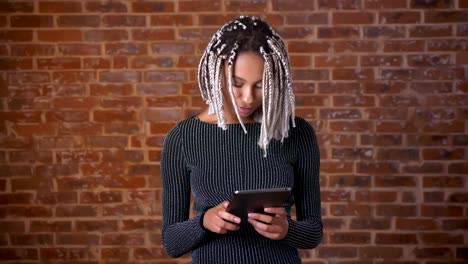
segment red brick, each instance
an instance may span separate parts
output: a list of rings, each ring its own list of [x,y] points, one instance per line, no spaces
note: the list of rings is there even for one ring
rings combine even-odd
[[[107,191],[103,192],[98,192],[100,193],[92,192],[81,192],[80,195],[80,203],[87,204],[92,203],[90,204],[105,203],[118,203],[122,202],[122,194],[121,192],[113,191]]]
[[[360,69],[334,69],[332,72],[332,79],[337,80],[374,80],[375,78],[375,74],[373,69],[369,68],[364,68]]]
[[[426,258],[435,259],[448,259],[453,258],[454,254],[450,248],[442,247],[433,247],[429,248],[415,248],[413,252],[413,254],[417,257],[415,258],[428,259]]]
[[[403,245],[414,244],[418,244],[418,242],[416,234],[408,233],[396,233],[392,234],[384,233],[377,233],[375,239],[375,243],[378,244],[388,244]]]
[[[468,14],[468,12],[464,11],[428,11],[424,13],[424,21],[427,23],[466,23]]]
[[[80,2],[58,1],[50,1],[46,2],[40,2],[39,5],[39,12],[44,13],[76,13],[81,12],[81,4]]]
[[[377,159],[382,160],[398,160],[402,161],[415,160],[419,160],[420,156],[420,153],[418,149],[415,149],[407,148],[405,149],[380,149],[377,153]]]
[[[48,248],[41,248],[40,251],[40,256],[41,260],[67,259],[69,260],[86,259],[90,258],[91,254],[90,250],[86,248],[70,248],[60,247],[54,248],[50,247]]]
[[[421,216],[426,217],[433,217],[437,218],[438,217],[462,217],[463,215],[463,207],[461,206],[444,206],[428,205],[424,205],[422,206],[421,207]]]
[[[362,145],[381,146],[395,146],[402,145],[402,136],[400,135],[374,135],[376,136],[370,135],[362,135],[361,138],[361,143]]]
[[[340,67],[357,66],[357,61],[358,57],[354,55],[339,55],[335,56],[315,56],[315,58],[314,63],[316,67]]]
[[[17,12],[26,13],[32,13],[34,10],[34,2],[10,2],[4,1],[6,2],[0,2],[0,13],[19,13]]]
[[[73,44],[59,44],[58,47],[59,52],[60,52],[64,55],[69,55],[73,56],[78,55],[100,55],[101,53],[101,45],[95,44],[82,44],[77,43]]]
[[[381,24],[413,24],[420,23],[421,21],[421,16],[419,12],[413,11],[394,11],[392,12],[386,11],[379,13],[379,20]]]
[[[420,40],[389,40],[384,42],[384,52],[420,52],[424,51],[425,47],[425,42]]]
[[[90,84],[90,95],[93,96],[127,96],[133,94],[133,87],[129,84]]]
[[[37,249],[29,248],[1,248],[0,251],[0,259],[6,261],[21,260],[19,261],[26,260],[38,260],[38,251]]]
[[[8,216],[16,218],[16,217],[20,218],[24,217],[25,218],[46,217],[52,217],[53,213],[51,208],[44,207],[40,206],[9,206],[5,208],[4,209]]]
[[[4,71],[13,70],[32,70],[33,68],[33,62],[31,59],[19,58],[14,58],[16,59],[10,58],[6,58],[4,59],[0,59],[0,70],[6,70]]]
[[[32,246],[37,245],[50,245],[54,243],[53,240],[54,242],[53,234],[11,234],[10,237],[11,243],[12,245],[16,245],[23,246],[28,245]]]
[[[385,230],[390,229],[390,219],[386,218],[374,218],[366,217],[364,218],[352,218],[350,223],[350,227],[351,229],[362,230],[370,229],[379,230]]]
[[[464,219],[449,219],[447,220],[443,220],[442,224],[443,228],[443,230],[467,230],[468,228],[468,220]]]
[[[52,30],[48,29],[50,30],[37,31],[38,40],[40,41],[47,42],[78,42],[82,40],[82,32],[79,30],[73,30],[69,29],[63,30]]]
[[[99,79],[103,82],[115,82],[119,83],[134,82],[140,82],[141,80],[141,73],[136,71],[123,71],[125,72],[119,71],[113,71],[111,72],[101,72],[99,76]]]
[[[396,26],[367,26],[363,28],[363,33],[365,37],[370,38],[379,38],[383,37],[388,38],[404,38],[406,35],[406,30],[404,27]]]
[[[333,188],[342,187],[348,187],[363,188],[370,187],[371,185],[371,178],[368,176],[356,176],[352,175],[338,176],[330,176],[332,175],[328,176],[329,181],[328,182],[328,186]]]
[[[452,26],[448,25],[434,25],[430,26],[415,26],[410,28],[409,31],[410,37],[415,38],[426,38],[443,37],[447,37],[452,36],[452,32],[453,32]]]
[[[451,194],[450,194],[447,200],[452,203],[463,203],[463,204],[468,202],[468,193],[464,192],[456,192]]]
[[[403,9],[407,7],[407,1],[405,0],[365,0],[364,3],[364,8],[367,9]]]
[[[138,15],[106,15],[102,17],[102,22],[105,27],[142,27],[146,26],[146,20],[145,16]]]
[[[357,27],[343,26],[338,26],[334,27],[318,27],[317,32],[317,36],[320,40],[322,38],[329,39],[337,39],[350,38],[354,38],[359,37],[359,28]]]
[[[70,205],[66,206],[62,206],[60,205],[56,207],[56,210],[55,215],[58,217],[96,217],[98,213],[97,207],[81,205],[72,206]]]
[[[318,0],[318,8],[321,9],[359,9],[362,7],[361,0],[344,0],[340,1],[328,0]],[[286,0],[282,0],[285,1],[286,3]]]
[[[358,119],[362,118],[362,115],[360,111],[355,109],[323,109],[321,110],[320,111],[320,115],[321,119]]]
[[[124,41],[129,39],[129,35],[127,31],[126,30],[118,29],[97,29],[95,30],[89,30],[84,32],[84,36],[83,40],[93,42],[118,41]]]
[[[111,43],[105,45],[105,54],[110,55],[146,55],[147,53],[147,46],[146,44],[134,43]]]
[[[440,203],[444,202],[444,192],[432,191],[433,192],[429,191],[431,192],[424,192],[424,202],[427,203]]]
[[[4,194],[0,194],[0,204],[4,205],[21,204],[28,204],[32,202],[33,195],[30,193],[12,193],[10,194],[8,193]]]
[[[9,84],[14,85],[30,84],[47,83],[50,81],[50,76],[48,72],[13,72],[8,74],[8,80]]]
[[[406,122],[401,122],[387,121],[381,122],[379,121],[376,126],[376,130],[377,132],[386,133],[395,133],[396,131],[408,133],[413,133],[417,131],[417,129],[413,124]]]
[[[396,229],[405,230],[417,231],[420,230],[436,230],[438,227],[437,221],[435,219],[421,218],[397,218],[395,223],[397,224],[395,225]]]
[[[163,14],[159,14],[157,15],[152,15],[150,18],[150,22],[151,26],[190,26],[194,24],[194,20],[193,15],[183,14],[169,14],[171,15]],[[200,15],[200,20],[202,16],[203,15]],[[224,24],[227,21],[223,21]],[[216,24],[219,25],[221,24]],[[160,29],[163,30],[165,29]]]
[[[371,122],[363,121],[353,121],[355,122],[347,121],[331,121],[329,124],[331,131],[352,132],[367,132],[372,130],[372,124]]]
[[[52,27],[53,25],[53,17],[48,15],[14,15],[10,17],[10,23],[12,27],[28,27],[32,28],[43,27]]]
[[[186,72],[182,71],[147,71],[149,72],[145,72],[144,79],[147,82],[172,82],[183,81],[187,80],[187,76]]]
[[[133,12],[140,13],[157,13],[162,12],[169,13],[174,11],[174,3],[168,2],[135,2],[133,3],[132,4],[132,8]],[[204,5],[201,3],[194,3],[190,6],[194,7],[198,5]],[[198,10],[192,9],[191,10],[189,6],[187,11],[193,12]],[[180,6],[183,3],[179,3]],[[183,11],[180,8],[179,11]],[[207,5],[205,1],[205,6]],[[187,4],[190,5],[190,3]]]
[[[403,168],[403,172],[410,173],[430,174],[433,173],[442,173],[443,171],[443,164],[437,163],[423,163],[421,164],[404,165]]]
[[[76,231],[87,232],[99,232],[101,233],[114,232],[119,230],[118,223],[116,220],[77,220],[76,223]]]
[[[102,237],[102,244],[105,245],[119,245],[134,246],[143,245],[144,243],[145,238],[143,234],[104,234]]]
[[[371,234],[369,233],[357,232],[341,232],[339,233],[334,233],[330,234],[330,241],[331,243],[342,244],[370,244],[371,240]]]
[[[357,249],[358,248],[349,246],[347,247],[340,246],[336,246],[330,247],[332,246],[326,247],[328,246],[323,246],[317,249],[318,253],[317,253],[319,258],[329,259],[332,258],[353,258],[357,257]]]
[[[368,12],[333,12],[332,15],[332,24],[347,24],[351,25],[360,24],[373,24],[375,20],[375,18],[374,13]]]
[[[96,80],[96,76],[95,72],[85,71],[76,71],[72,72],[68,71],[55,71],[53,74],[52,78],[55,83],[66,84],[73,84],[82,83],[95,82]]]
[[[52,204],[71,203],[77,203],[78,201],[76,192],[67,192],[63,191],[61,192],[41,192],[37,193],[36,201],[42,204]]]
[[[375,186],[378,187],[416,187],[416,186],[418,182],[417,178],[413,176],[377,176],[374,181]]]
[[[289,42],[288,43],[288,48],[289,52],[293,53],[296,52],[301,52],[320,53],[326,53],[332,45],[328,42],[324,41],[291,41]]]
[[[392,67],[402,66],[403,61],[403,57],[402,56],[392,55],[369,55],[367,56],[362,56],[361,59],[361,65],[365,67],[375,66],[379,66]]]
[[[166,28],[155,28],[153,29],[132,29],[131,33],[132,37],[133,40],[142,41],[149,41],[147,40],[154,41],[175,40],[175,33],[174,29]]]
[[[423,178],[423,187],[430,188],[436,187],[447,188],[452,188],[463,187],[465,181],[463,177],[449,176],[426,176],[424,177]]]
[[[80,58],[73,58],[70,57],[66,58],[60,58],[44,59],[37,59],[37,65],[38,69],[51,69],[49,70],[55,69],[53,70],[60,69],[80,69],[81,67],[81,62]]]
[[[86,11],[102,13],[123,13],[128,12],[127,4],[123,2],[118,2],[110,1],[106,2],[98,1],[85,1],[84,6]]]
[[[101,19],[100,16],[96,15],[62,15],[57,17],[57,23],[58,27],[74,27],[72,28],[81,27],[99,27],[101,23]]]
[[[355,195],[355,200],[358,202],[382,203],[387,203],[396,202],[397,198],[397,193],[392,191],[357,191]]]
[[[32,41],[33,37],[33,31],[31,30],[5,30],[1,32],[0,33],[0,40],[4,41],[21,42],[28,42]]]
[[[374,246],[370,246],[368,247],[360,247],[359,250],[359,258],[362,259],[374,259],[378,258],[385,259],[398,259],[402,257],[403,255],[403,249],[400,247],[392,247]]]
[[[52,122],[56,121],[71,122],[83,122],[88,121],[90,120],[90,116],[88,111],[54,111],[52,112],[46,112],[45,116],[47,121],[51,121]],[[71,124],[66,124],[68,125],[66,126],[71,128]]]
[[[72,226],[70,221],[43,221],[35,220],[30,222],[30,232],[69,232],[72,230]]]
[[[430,245],[438,245],[457,244],[463,244],[463,236],[460,234],[437,233],[422,233],[418,235],[418,236],[423,243],[423,244]]]
[[[332,146],[340,146],[344,147],[345,146],[349,146],[351,147],[356,145],[356,136],[354,135],[345,135],[339,134],[329,135],[325,135],[321,134],[323,135],[318,135],[318,140],[320,145],[328,145],[328,144]],[[343,164],[343,166],[338,166],[337,168],[346,168],[350,169],[347,166],[347,164]],[[331,162],[330,165],[334,164],[334,162]],[[328,164],[326,163],[324,162],[324,164]],[[340,170],[335,170],[338,171]]]
[[[111,60],[107,58],[84,58],[83,61],[83,68],[86,69],[96,69],[94,70],[101,69],[107,69],[107,70],[111,68]]]
[[[70,233],[72,234],[57,234],[56,236],[57,244],[62,245],[95,245],[99,243],[99,236],[95,234],[74,233]]]
[[[145,215],[142,209],[135,204],[119,204],[117,205],[110,205],[103,207],[102,211],[103,216],[114,216],[123,215],[130,216],[128,215],[141,216]],[[134,241],[130,238],[126,241],[120,241],[117,236],[126,236],[124,235],[118,235],[113,234],[109,235],[104,235],[102,239],[103,239],[102,244],[104,245],[108,244],[109,245],[141,245],[145,239],[140,235],[136,234],[131,234],[134,236],[139,236],[138,240]]]
[[[465,156],[465,152],[464,149],[463,149],[457,148],[459,149],[424,149],[422,152],[422,158],[425,160],[461,160]]]
[[[0,222],[0,230],[3,234],[10,233],[24,233],[25,231],[25,223],[22,221],[15,221],[7,220],[3,220],[1,221]]]
[[[368,217],[372,215],[372,210],[371,206],[367,205],[349,204],[345,204],[347,205],[331,205],[330,208],[331,215],[336,216],[347,216]]]
[[[123,248],[116,248],[112,247],[114,248],[103,248],[101,251],[101,258],[106,260],[109,259],[115,259],[120,261],[124,261],[129,259],[129,254],[130,250],[131,249],[122,247]]]
[[[464,39],[434,39],[432,40],[428,40],[427,44],[427,48],[429,52],[438,51],[458,51],[466,49],[467,48],[463,48],[468,44],[468,41]]]

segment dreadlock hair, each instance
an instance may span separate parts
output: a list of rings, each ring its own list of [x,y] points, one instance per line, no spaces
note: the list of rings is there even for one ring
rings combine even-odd
[[[290,126],[290,120],[293,127],[295,126],[294,119],[294,107],[295,101],[291,81],[290,63],[286,47],[282,39],[268,23],[255,16],[240,16],[221,27],[213,36],[202,56],[198,69],[198,82],[202,97],[209,106],[209,114],[217,114],[218,126],[225,130],[227,127],[223,110],[223,66],[227,59],[227,82],[230,98],[236,115],[245,133],[248,133],[239,114],[233,93],[232,82],[233,66],[237,54],[244,52],[256,52],[264,59],[264,67],[262,85],[263,92],[262,107],[254,114],[254,118],[257,122],[261,122],[261,130],[258,144],[266,157],[268,145],[272,138],[283,141],[287,137]]]

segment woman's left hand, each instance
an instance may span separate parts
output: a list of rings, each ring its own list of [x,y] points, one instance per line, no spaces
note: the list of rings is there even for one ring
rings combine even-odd
[[[287,215],[285,209],[281,207],[274,207],[270,208],[265,208],[264,211],[269,214],[255,213],[248,213],[248,221],[254,228],[258,233],[265,237],[269,238],[273,240],[280,240],[286,237],[288,232],[289,224],[287,219]]]

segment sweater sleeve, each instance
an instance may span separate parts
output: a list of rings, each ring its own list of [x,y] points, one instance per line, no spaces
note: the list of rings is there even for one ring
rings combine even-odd
[[[169,132],[164,141],[161,160],[161,170],[163,190],[162,204],[163,212],[162,234],[163,246],[169,256],[178,257],[192,251],[202,241],[206,234],[206,232],[200,224],[202,214],[198,214],[189,220],[190,206],[190,195],[191,191],[190,184],[190,177],[184,156],[184,151],[183,140],[181,136],[180,127],[176,126]]]
[[[320,165],[320,153],[315,133],[311,125],[302,119],[298,118],[296,120],[297,125],[295,129],[297,129],[297,159],[295,167],[294,193],[297,221],[290,220],[288,234],[284,240],[284,242],[297,248],[310,249],[317,247],[320,243],[323,235],[323,226],[321,218],[321,206],[319,177]]]

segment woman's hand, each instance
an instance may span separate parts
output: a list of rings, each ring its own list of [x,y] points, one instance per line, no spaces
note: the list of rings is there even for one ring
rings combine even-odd
[[[226,201],[206,211],[204,215],[203,222],[204,227],[212,232],[219,234],[225,234],[229,231],[235,231],[239,229],[239,225],[241,221],[240,218],[225,211],[230,203]]]
[[[280,240],[286,237],[289,228],[289,224],[287,219],[287,215],[285,209],[281,207],[276,207],[272,208],[265,208],[264,211],[269,214],[253,213],[248,213],[248,221],[254,228],[258,233],[265,237],[269,238],[273,240]]]

